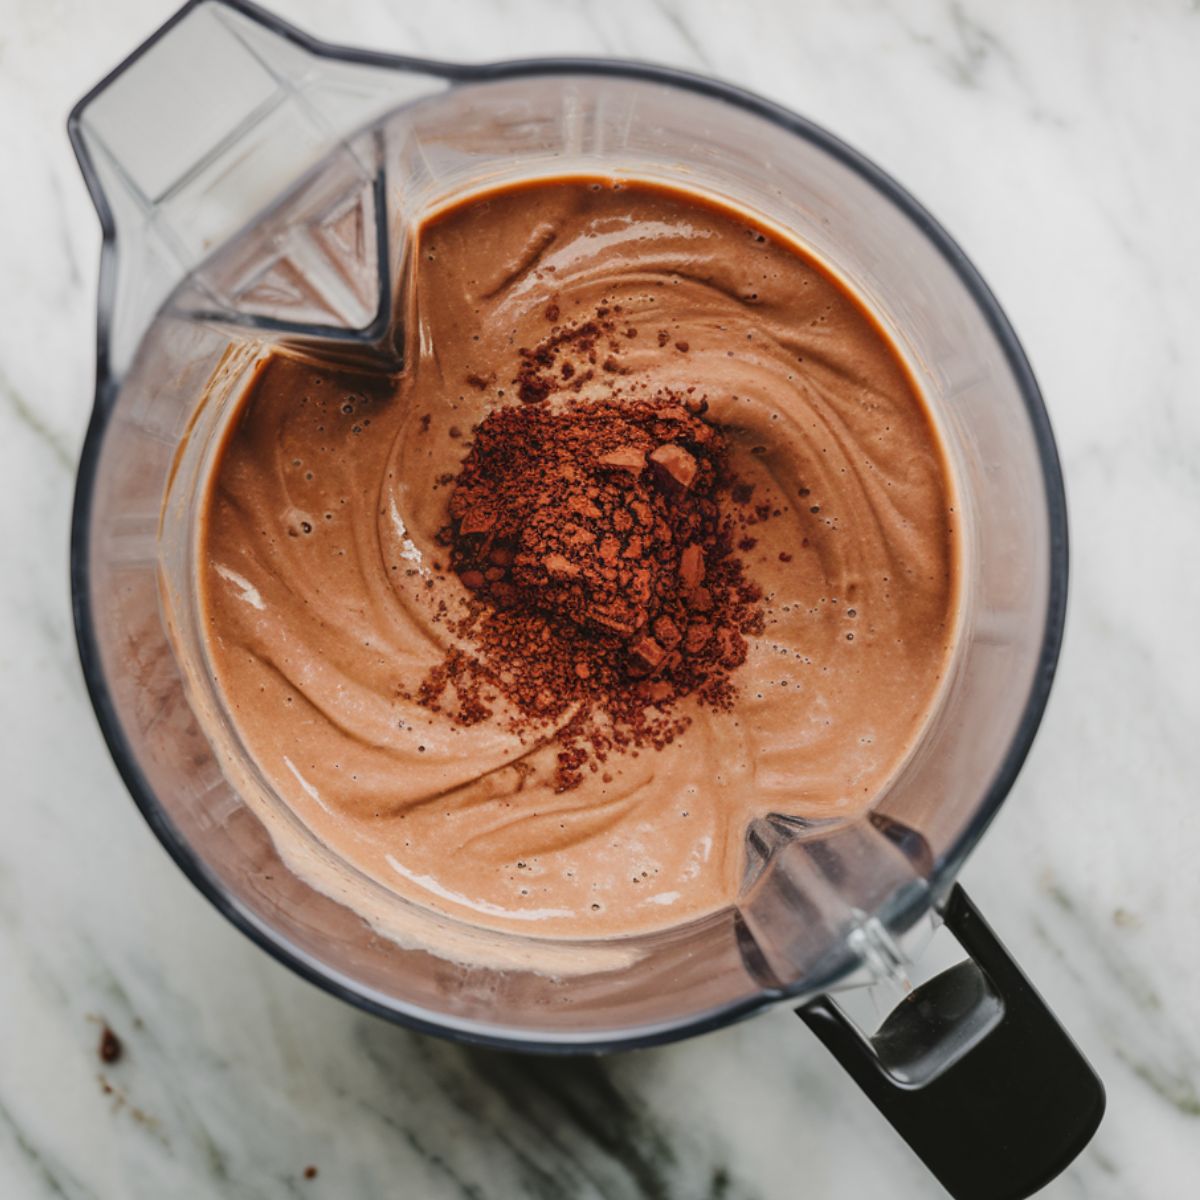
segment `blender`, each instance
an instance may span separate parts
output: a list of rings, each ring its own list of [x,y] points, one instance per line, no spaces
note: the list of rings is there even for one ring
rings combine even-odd
[[[1105,1106],[1101,1083],[954,879],[1014,782],[1045,707],[1063,629],[1067,568],[1066,503],[1052,433],[1032,372],[1002,311],[964,254],[919,204],[873,164],[806,119],[717,81],[639,63],[562,58],[466,66],[324,45],[243,0],[192,0],[73,109],[69,132],[103,227],[95,404],[77,480],[70,570],[80,656],[96,713],[121,775],[150,825],[182,869],[227,918],[295,972],[368,1011],[431,1033],[518,1050],[587,1053],[643,1046],[701,1033],[772,1006],[792,1005],[955,1197],[1003,1200],[1029,1195],[1064,1167],[1092,1136]],[[903,768],[861,816],[811,821],[780,814],[747,829],[745,884],[733,905],[695,921],[636,938],[571,942],[571,977],[520,967],[520,935],[459,928],[467,944],[508,943],[503,961],[453,962],[430,949],[451,917],[406,910],[406,925],[429,923],[427,942],[392,938],[334,895],[314,890],[279,854],[276,838],[307,836],[247,759],[205,666],[195,587],[195,516],[222,427],[265,354],[281,346],[403,371],[405,262],[423,214],[473,191],[570,172],[627,176],[697,189],[782,225],[847,281],[884,324],[910,364],[943,434],[964,508],[963,622],[950,678],[936,713]],[[968,957],[914,988],[914,964],[943,925]],[[874,1029],[850,1017],[848,996],[865,989],[890,1011]],[[416,910],[398,895],[377,901]]]

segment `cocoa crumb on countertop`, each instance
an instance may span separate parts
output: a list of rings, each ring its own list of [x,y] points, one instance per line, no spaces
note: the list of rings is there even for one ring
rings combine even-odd
[[[97,1050],[98,1056],[103,1063],[113,1065],[121,1059],[124,1049],[122,1041],[108,1025],[104,1024],[101,1031]]]

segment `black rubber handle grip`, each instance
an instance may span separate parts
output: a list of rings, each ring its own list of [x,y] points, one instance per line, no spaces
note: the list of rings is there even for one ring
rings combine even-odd
[[[893,1011],[873,1037],[864,1036],[830,996],[821,996],[796,1011],[956,1200],[1025,1200],[1062,1171],[1090,1140],[1104,1115],[1105,1095],[1101,1081],[962,890],[956,884],[944,907],[944,922],[971,957],[920,986]]]

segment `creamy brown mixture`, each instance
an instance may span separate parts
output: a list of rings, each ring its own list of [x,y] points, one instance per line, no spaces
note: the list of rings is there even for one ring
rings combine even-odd
[[[640,183],[568,179],[495,191],[456,205],[424,223],[414,245],[405,372],[392,379],[275,354],[246,395],[213,470],[198,548],[209,661],[244,745],[282,798],[328,847],[396,892],[474,923],[544,936],[610,936],[670,926],[731,902],[739,889],[747,824],[761,813],[838,816],[867,806],[904,759],[924,724],[947,667],[956,616],[957,538],[948,470],[930,417],[895,349],[867,311],[815,261],[744,214],[688,193]],[[417,684],[444,660],[470,596],[437,539],[474,424],[500,405],[608,400],[619,387],[700,396],[730,442],[729,464],[762,515],[739,552],[745,574],[762,588],[765,634],[751,639],[730,712],[681,699],[688,728],[666,747],[614,755],[570,790],[555,788],[557,718],[533,730],[506,719],[502,697],[492,718],[466,725],[419,702]],[[562,396],[521,399],[522,351],[544,340],[551,323],[576,327],[602,309],[620,312],[620,344],[600,356],[614,361]]]

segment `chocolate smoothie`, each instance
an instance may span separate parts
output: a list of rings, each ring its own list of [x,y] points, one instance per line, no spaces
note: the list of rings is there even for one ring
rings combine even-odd
[[[865,306],[805,251],[746,214],[695,194],[632,181],[564,178],[481,193],[432,215],[415,234],[407,298],[405,370],[390,378],[278,352],[264,362],[229,426],[208,486],[197,551],[209,664],[245,749],[297,817],[342,858],[407,898],[475,924],[548,937],[607,937],[674,925],[730,903],[739,891],[748,823],[771,812],[818,818],[852,814],[871,804],[918,740],[949,666],[957,614],[958,536],[951,479],[935,424],[895,348]]]

